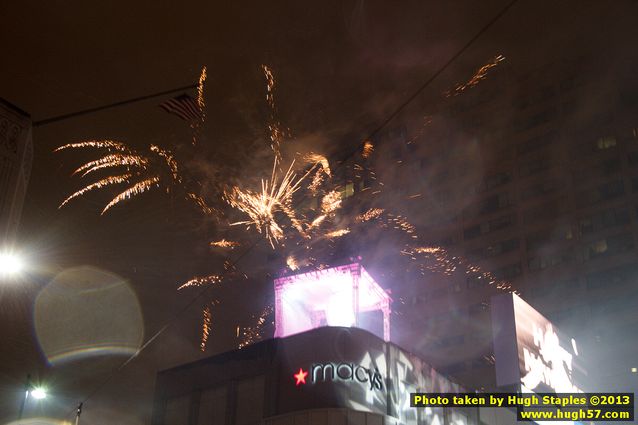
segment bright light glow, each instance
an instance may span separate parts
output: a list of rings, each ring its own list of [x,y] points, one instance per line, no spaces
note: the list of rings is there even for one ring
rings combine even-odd
[[[634,367],[632,367],[631,370],[632,373],[638,373],[638,368]]]
[[[47,394],[45,389],[41,387],[39,387],[32,390],[31,394],[35,399],[42,399],[46,398]]]
[[[383,338],[389,340],[390,297],[367,272],[359,263],[352,264],[284,277],[275,280],[275,314],[275,337],[283,337],[323,326],[361,327],[358,319],[361,312],[382,311],[384,318]]]
[[[8,276],[12,276],[18,274],[22,270],[24,266],[23,261],[19,256],[13,253],[9,253],[5,252],[0,254],[0,275]]]

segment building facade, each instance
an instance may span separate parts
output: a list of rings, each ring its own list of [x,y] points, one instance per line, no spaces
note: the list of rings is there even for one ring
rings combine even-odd
[[[263,341],[238,350],[217,355],[195,362],[160,372],[157,378],[152,425],[282,424],[375,424],[446,424],[471,425],[481,423],[478,408],[446,408],[418,409],[410,407],[409,393],[418,391],[436,393],[456,393],[464,391],[462,387],[440,374],[418,357],[362,329],[337,327],[321,327],[295,335]],[[509,413],[500,411],[501,417]],[[494,415],[486,410],[485,415]]]
[[[6,244],[11,244],[17,233],[31,170],[33,158],[32,128],[30,116],[5,100],[0,98],[0,239]]]

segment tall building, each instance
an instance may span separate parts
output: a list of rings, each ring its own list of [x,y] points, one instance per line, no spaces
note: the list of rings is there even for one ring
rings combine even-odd
[[[494,387],[492,332],[490,321],[490,296],[500,292],[492,281],[505,281],[549,319],[577,338],[584,355],[597,365],[590,377],[594,390],[637,391],[638,343],[635,336],[638,325],[638,139],[638,80],[628,72],[609,78],[604,57],[597,63],[563,59],[523,73],[506,64],[492,72],[486,80],[459,95],[443,99],[436,108],[414,108],[374,141],[377,156],[384,161],[372,164],[386,189],[376,197],[411,219],[423,244],[445,248],[449,258],[455,257],[486,272],[474,274],[462,265],[452,272],[405,276],[400,285],[390,285],[400,319],[407,332],[394,334],[398,343],[428,359],[436,367],[476,389]],[[354,196],[367,197],[364,191]]]
[[[0,239],[5,243],[9,243],[15,238],[19,224],[33,160],[32,128],[30,116],[5,100],[0,98]]]

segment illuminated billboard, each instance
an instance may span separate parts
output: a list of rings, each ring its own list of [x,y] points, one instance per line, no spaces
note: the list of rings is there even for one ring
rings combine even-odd
[[[389,342],[390,336],[390,297],[359,263],[344,265],[275,279],[275,337],[284,337],[324,326],[358,327],[368,330]],[[370,313],[379,313],[378,328],[366,321]]]
[[[492,297],[492,321],[497,385],[502,388],[524,392],[547,392],[568,393],[581,392],[582,382],[585,372],[579,365],[580,355],[576,341],[564,335],[546,318],[515,294],[505,294]]]

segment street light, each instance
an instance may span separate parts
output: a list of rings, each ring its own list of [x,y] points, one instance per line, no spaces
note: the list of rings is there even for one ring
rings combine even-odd
[[[47,395],[46,390],[45,388],[41,387],[35,387],[31,392],[32,397],[35,399],[40,400],[46,398]]]
[[[18,255],[14,253],[10,252],[4,252],[0,254],[0,275],[5,276],[14,276],[18,274],[23,269],[24,265],[23,259]]]
[[[24,388],[25,392],[24,398],[22,399],[18,415],[18,420],[22,419],[26,405],[30,396],[36,400],[44,400],[47,396],[47,392],[45,387],[41,386],[36,386],[32,383],[31,379],[31,375],[27,375]]]

